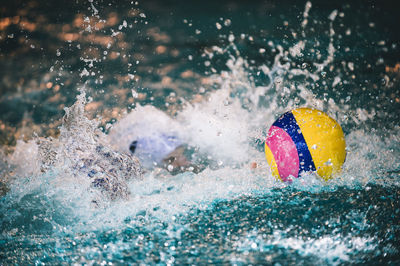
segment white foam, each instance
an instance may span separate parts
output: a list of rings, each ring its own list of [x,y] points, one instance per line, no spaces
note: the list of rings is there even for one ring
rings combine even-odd
[[[236,163],[245,162],[249,159],[249,143],[248,141],[250,128],[248,122],[252,117],[249,112],[241,108],[240,102],[236,99],[230,98],[228,89],[223,88],[211,94],[205,102],[189,105],[185,109],[179,113],[177,118],[181,123],[186,134],[185,138],[190,143],[197,146],[211,154],[217,160],[222,160],[226,163],[232,162]]]
[[[377,247],[376,239],[369,237],[365,237],[345,236],[341,234],[324,235],[317,238],[303,237],[294,237],[288,236],[289,228],[287,231],[275,230],[272,235],[264,235],[254,230],[245,237],[235,242],[233,245],[239,252],[254,251],[262,251],[260,252],[270,251],[271,247],[290,249],[295,251],[302,256],[314,256],[321,263],[327,263],[331,265],[338,265],[351,260],[350,256],[358,252],[365,252],[372,251]]]

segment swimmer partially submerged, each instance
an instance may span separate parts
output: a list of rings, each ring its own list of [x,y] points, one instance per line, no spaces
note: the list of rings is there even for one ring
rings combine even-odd
[[[20,155],[20,159],[14,159],[14,165],[22,169],[18,170],[26,176],[36,175],[52,171],[58,174],[66,175],[82,179],[80,183],[85,183],[89,185],[88,189],[92,191],[95,196],[91,201],[97,205],[101,205],[101,202],[113,201],[120,199],[127,199],[129,196],[128,181],[135,179],[141,179],[143,175],[142,167],[139,161],[135,156],[114,150],[105,140],[105,134],[98,129],[98,122],[90,120],[84,115],[84,108],[86,101],[84,93],[78,96],[77,102],[69,108],[65,109],[66,113],[63,118],[63,124],[60,130],[60,134],[59,138],[38,138],[35,140],[17,147],[14,156]],[[26,167],[30,162],[35,162],[33,167]]]
[[[151,137],[139,138],[133,140],[129,146],[129,150],[132,155],[137,156],[144,166],[148,168],[158,167],[167,169],[170,173],[175,174],[187,171],[195,172],[199,172],[202,166],[193,164],[188,158],[188,152],[189,148],[188,145],[184,144],[175,136],[169,136],[159,132],[159,134],[152,134]]]
[[[131,180],[143,178],[144,169],[152,169],[156,167],[167,169],[172,175],[184,171],[198,172],[202,168],[200,164],[195,165],[188,160],[188,147],[176,131],[178,127],[172,119],[164,113],[150,106],[140,107],[116,124],[109,135],[106,135],[98,129],[98,123],[87,118],[84,113],[84,107],[86,102],[85,95],[81,94],[74,105],[65,109],[66,113],[64,116],[59,138],[38,138],[25,145],[33,145],[34,152],[26,152],[22,144],[19,153],[23,155],[25,163],[21,164],[21,160],[15,162],[20,163],[22,168],[30,161],[37,165],[29,170],[25,175],[35,175],[52,171],[90,181],[89,190],[96,192],[92,202],[100,206],[102,201],[114,201],[120,199],[127,199],[130,194],[127,183]]]
[[[142,169],[138,160],[134,157],[130,155],[118,153],[103,145],[96,145],[94,149],[90,151],[90,156],[79,156],[79,158],[73,159],[65,157],[62,161],[66,162],[70,166],[63,170],[74,176],[79,178],[86,177],[91,181],[91,188],[99,190],[104,199],[93,199],[93,203],[97,203],[101,200],[107,199],[108,200],[127,199],[130,193],[128,189],[127,182],[132,179],[137,179],[142,178]],[[59,141],[46,139],[41,138],[37,140],[40,170],[43,173],[48,171],[60,163],[60,156],[65,156],[65,153],[62,149]],[[69,150],[68,152],[75,152],[79,153],[79,150]]]
[[[109,141],[114,149],[125,154],[130,154],[138,158],[143,167],[147,169],[160,168],[166,168],[170,173],[175,174],[186,171],[198,172],[205,167],[201,164],[192,162],[189,158],[193,149],[189,147],[181,133],[180,126],[176,121],[163,112],[152,106],[137,106],[135,110],[115,124],[108,136]]]

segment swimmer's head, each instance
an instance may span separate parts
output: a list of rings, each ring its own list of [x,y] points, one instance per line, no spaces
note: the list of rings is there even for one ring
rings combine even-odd
[[[155,166],[161,164],[164,159],[170,154],[179,146],[182,144],[178,137],[161,133],[153,133],[153,134],[146,136],[141,137],[134,140],[130,143],[129,148],[131,153],[138,157],[138,158],[145,167],[150,167]]]
[[[183,143],[182,138],[180,133],[182,129],[179,123],[162,111],[152,106],[142,106],[138,105],[134,110],[125,117],[113,125],[108,136],[109,141],[115,150],[125,153],[130,153],[137,157],[145,168],[150,168],[162,164],[164,159],[172,152]]]

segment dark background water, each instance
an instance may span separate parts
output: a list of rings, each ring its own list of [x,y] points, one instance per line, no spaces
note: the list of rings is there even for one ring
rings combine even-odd
[[[13,144],[18,137],[32,134],[29,130],[21,131],[21,127],[40,125],[36,129],[40,135],[56,135],[63,107],[73,104],[78,88],[85,84],[89,93],[98,104],[94,111],[104,116],[103,122],[112,121],[121,109],[131,107],[130,97],[132,88],[146,95],[136,101],[154,104],[162,109],[170,92],[188,98],[198,91],[201,78],[211,73],[211,67],[218,72],[224,69],[228,53],[213,57],[210,68],[204,65],[203,51],[215,45],[222,47],[228,45],[228,35],[232,33],[242,57],[249,60],[251,66],[270,65],[276,53],[267,44],[269,40],[288,48],[301,39],[307,40],[307,47],[318,46],[321,54],[325,56],[329,35],[329,14],[336,9],[340,14],[332,25],[335,32],[334,44],[336,51],[333,71],[327,71],[325,82],[331,85],[335,76],[339,74],[343,82],[333,90],[327,85],[316,84],[315,93],[320,96],[326,93],[335,100],[347,99],[351,105],[367,109],[376,108],[379,117],[377,127],[392,127],[399,119],[399,99],[398,70],[393,70],[400,57],[400,33],[397,23],[399,3],[395,1],[314,1],[310,11],[309,22],[305,30],[305,38],[300,37],[303,31],[301,27],[305,1],[140,1],[137,6],[134,1],[94,1],[95,12],[88,1],[5,1],[1,8],[2,23],[0,45],[0,144]],[[312,62],[316,61],[316,53],[307,52],[302,58],[293,58],[292,62],[299,65],[306,63],[312,72]],[[256,84],[261,85],[270,82],[262,77],[256,77]],[[354,70],[350,71],[344,66],[349,62],[354,63]],[[85,58],[97,58],[92,67]],[[90,70],[90,76],[81,75],[84,69]],[[128,27],[119,29],[125,19]],[[266,53],[259,53],[260,48],[266,49]],[[222,26],[220,30],[216,28],[216,22]],[[113,32],[121,32],[116,36],[112,36]],[[134,79],[127,75],[134,74]],[[240,39],[242,33],[246,38]]]

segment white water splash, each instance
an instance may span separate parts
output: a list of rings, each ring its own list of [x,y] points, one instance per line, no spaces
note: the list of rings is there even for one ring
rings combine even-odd
[[[126,182],[133,178],[141,178],[142,173],[140,165],[137,159],[128,154],[123,154],[112,150],[105,141],[105,135],[98,128],[98,122],[95,120],[90,120],[85,116],[84,107],[86,103],[86,96],[83,91],[77,98],[76,103],[69,108],[65,108],[65,112],[59,138],[55,139],[51,138],[38,138],[27,143],[22,142],[18,142],[14,153],[10,156],[9,161],[10,165],[15,165],[16,173],[21,177],[30,178],[30,180],[53,177],[52,184],[57,180],[61,183],[57,186],[62,186],[62,179],[69,179],[73,176],[77,182],[86,189],[98,195],[91,200],[97,204],[101,204],[105,200],[113,200],[123,198],[128,198],[129,194]]]

